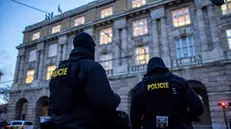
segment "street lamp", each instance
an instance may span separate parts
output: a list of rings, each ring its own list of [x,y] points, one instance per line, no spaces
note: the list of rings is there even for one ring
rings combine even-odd
[[[0,83],[1,81],[1,77],[3,74],[0,70]]]
[[[226,126],[226,129],[230,129],[228,127],[228,124],[226,114],[226,110],[225,109],[227,106],[226,102],[222,101],[218,103],[218,107],[219,106],[223,109],[225,122]]]

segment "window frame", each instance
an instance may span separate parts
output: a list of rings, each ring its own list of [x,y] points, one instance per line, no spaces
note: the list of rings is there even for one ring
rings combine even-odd
[[[100,17],[101,19],[106,18],[113,15],[114,14],[114,10],[112,5],[101,9],[100,12]],[[105,15],[105,12],[103,17],[102,12],[102,11],[106,10],[110,9],[111,9],[111,14],[109,15]],[[108,11],[107,10],[107,12],[108,12]]]
[[[224,0],[224,4],[219,8],[221,8],[221,12],[223,16],[228,15],[230,15],[231,13],[231,0],[227,1],[229,0]],[[225,7],[227,11],[226,15],[223,11],[222,7]],[[230,7],[229,9],[229,5],[230,3]]]
[[[31,70],[27,70],[25,83],[27,84],[31,84],[32,83],[34,79],[35,71],[34,69],[29,69]],[[33,74],[32,75],[32,73],[33,73]]]
[[[187,26],[192,24],[192,23],[191,19],[192,21],[190,10],[191,9],[190,6],[186,6],[178,8],[177,8],[173,10],[171,10],[172,26],[175,28]],[[179,25],[179,17],[182,17],[183,15],[184,21],[184,25]],[[181,10],[185,11],[183,10],[188,9],[188,13],[183,12],[183,13],[179,15],[178,13],[180,9]],[[187,24],[186,18],[187,14],[189,18],[189,23]],[[177,26],[175,26],[174,22],[175,18],[177,21]],[[174,11],[176,15],[175,16],[173,15],[174,13]]]
[[[135,49],[135,65],[143,65],[148,64],[148,62],[150,58],[150,47],[147,45],[143,46],[137,46]],[[144,53],[141,53],[137,54],[137,49],[144,49],[145,50]],[[144,56],[144,60],[137,60],[137,58],[141,57],[139,56]],[[145,61],[145,63],[140,63],[143,61]],[[148,50],[148,52],[145,51]],[[147,57],[148,55],[148,59]]]
[[[147,4],[147,0],[140,0],[135,0],[137,4],[139,2],[140,4],[141,2],[141,5],[139,6],[134,6],[135,2],[134,4],[134,0],[131,0],[131,8],[134,8],[132,9],[137,8],[147,5],[145,4]],[[142,2],[143,1],[144,1],[144,4],[142,4]],[[137,1],[138,1],[138,2],[137,2]]]
[[[54,34],[62,32],[61,31],[61,26],[62,28],[61,24],[56,25],[52,26],[51,30],[51,34]],[[55,32],[53,31],[55,27],[59,27],[59,31]]]
[[[74,27],[75,27],[85,24],[85,16],[81,16],[74,18]],[[79,23],[75,21],[79,19],[80,19],[83,18],[83,23]],[[77,23],[78,23],[78,24],[77,25]]]
[[[51,78],[51,76],[53,72],[57,67],[56,65],[51,65],[47,66],[46,76],[46,80],[50,80]],[[54,69],[53,70],[49,70],[50,67],[53,67]],[[53,68],[51,68],[51,69],[52,69]]]
[[[193,36],[189,36],[187,37],[180,38],[175,40],[176,55],[177,60],[178,59],[187,58],[189,57],[192,57],[196,55],[195,46]],[[188,56],[184,56],[183,51],[184,45],[183,47],[182,42],[183,38],[185,38],[186,39],[187,49]],[[189,37],[190,38],[192,39],[191,43],[192,41],[193,53],[191,53],[190,49],[190,45],[191,45],[189,41]],[[180,41],[180,46],[178,47],[177,42],[178,41]],[[178,52],[178,48],[179,48],[180,52],[180,55]]]
[[[49,55],[46,56],[50,57],[54,57],[57,56],[58,52],[58,43],[52,43],[54,44],[49,44],[48,46],[48,50],[47,54]],[[50,49],[51,49],[52,50],[56,50],[55,54],[49,54],[52,53],[50,51]],[[56,45],[56,49],[49,48],[54,45],[55,45]]]
[[[41,34],[41,32],[39,30],[38,32],[34,32],[32,35],[32,41],[37,40],[40,38]],[[38,34],[37,38],[36,35],[36,34]]]
[[[105,45],[109,44],[113,42],[113,27],[109,26],[111,27],[107,27],[103,29],[100,29],[99,31],[99,45]],[[106,35],[105,32],[106,31],[108,30],[109,28],[111,30],[111,34],[108,34],[109,36]],[[105,39],[107,36],[107,39],[108,37],[107,42],[100,42],[102,41],[100,40],[105,41],[104,37]],[[101,38],[101,33],[103,33],[102,37]],[[105,34],[105,37],[104,36]],[[104,39],[101,39],[102,38]]]
[[[36,61],[37,51],[36,49],[32,49],[34,50],[30,50],[28,56],[29,54],[28,58],[28,62],[35,62]],[[33,58],[31,57],[33,54]],[[34,54],[31,53],[34,52]]]
[[[133,32],[132,33],[133,33],[132,35],[133,35],[133,37],[139,37],[139,36],[142,36],[145,35],[149,33],[149,31],[148,31],[148,18],[147,17],[140,18],[132,21],[132,30]],[[146,33],[142,32],[142,34],[137,34],[135,35],[135,27],[134,24],[135,22],[139,22],[140,20],[146,21],[146,28],[142,28],[142,30],[144,30],[147,29],[147,32]],[[139,25],[138,27],[145,27],[144,25],[145,25],[143,22],[144,25]],[[136,27],[137,27],[137,26]]]
[[[228,44],[229,50],[231,50],[231,27],[230,29],[226,29],[226,33]],[[228,31],[230,31],[230,36],[228,35]]]
[[[100,63],[106,71],[108,70],[112,70],[113,68],[112,64],[113,66],[112,62],[113,64],[112,59],[112,55],[113,57],[112,53],[104,53],[106,54],[101,54],[99,58],[100,58]],[[101,57],[108,57],[106,56],[110,57],[108,59],[104,59]],[[105,68],[105,66],[107,66],[109,65],[109,68]],[[108,63],[109,64],[107,64],[107,63]],[[106,65],[105,65],[105,64],[106,64]]]

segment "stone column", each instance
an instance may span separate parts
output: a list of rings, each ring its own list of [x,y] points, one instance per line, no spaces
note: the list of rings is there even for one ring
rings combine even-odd
[[[153,57],[160,57],[160,52],[159,37],[157,25],[157,19],[153,19],[152,22],[152,39],[153,43],[152,44],[152,48],[150,49],[151,55]],[[154,51],[151,52],[152,49]]]
[[[168,38],[167,28],[166,19],[167,18],[163,17],[161,19],[161,29],[162,43],[163,58],[163,59],[167,67],[171,67],[170,53],[169,49]]]
[[[58,46],[57,59],[56,63],[57,61],[57,67],[61,60],[62,61],[66,55],[63,55],[68,53],[63,49],[67,47],[64,47],[67,42],[67,35],[61,35],[60,37],[59,35]]]
[[[201,8],[197,9],[197,13],[196,11],[197,16],[199,31],[200,38],[201,44],[201,49],[203,52],[208,50],[208,46],[209,48],[208,44],[208,40],[205,29],[205,23],[204,19],[203,10]]]
[[[120,39],[119,34],[119,29],[116,28],[115,30],[115,34],[114,38],[113,47],[115,51],[115,53],[114,58],[117,59],[113,61],[113,66],[119,66],[120,64],[120,58],[119,60],[120,56],[120,51],[119,44],[120,46],[119,39]]]
[[[67,44],[68,46],[67,41],[64,45],[63,43],[62,57],[62,60],[66,60],[68,56],[68,55],[67,52],[68,54],[67,50],[68,52],[67,48]]]
[[[14,83],[15,85],[18,81],[19,76],[20,64],[21,57],[18,55],[17,58],[15,70],[14,79]]]
[[[20,62],[19,75],[18,79],[19,81],[18,80],[19,84],[24,84],[25,77],[26,77],[24,74],[24,65],[25,59],[25,55],[21,55],[20,58]]]
[[[36,52],[36,64],[35,69],[34,80],[37,80],[38,78],[39,67],[40,61],[40,55],[41,51],[38,49]]]
[[[214,10],[215,8],[211,5],[207,7],[208,9],[208,17],[210,30],[211,36],[213,47],[214,48],[220,47],[219,38],[217,33],[218,31],[217,32],[217,27],[216,20],[214,16],[215,16],[215,12]]]
[[[128,64],[127,63],[128,58],[124,58],[124,57],[128,55],[128,39],[127,28],[125,27],[123,28],[122,29],[122,45],[121,45],[123,50],[121,56],[125,59],[122,60],[122,65]]]
[[[46,76],[42,74],[45,72],[44,71],[44,59],[45,55],[44,52],[45,54],[45,49],[40,49],[40,58],[39,67],[38,76],[38,80],[41,81],[43,80],[43,76]]]

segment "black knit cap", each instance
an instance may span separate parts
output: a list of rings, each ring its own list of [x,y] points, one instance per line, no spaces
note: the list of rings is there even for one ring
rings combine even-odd
[[[82,48],[80,47],[85,48],[88,50],[94,55],[95,49],[95,43],[93,39],[88,33],[83,32],[81,33],[76,35],[73,40],[73,44],[74,48],[79,48],[77,47]]]
[[[169,72],[168,68],[166,67],[163,61],[160,57],[154,57],[150,59],[148,63],[147,72],[147,73],[158,72]]]

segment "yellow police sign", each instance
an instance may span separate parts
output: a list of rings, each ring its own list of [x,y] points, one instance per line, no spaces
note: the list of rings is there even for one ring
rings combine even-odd
[[[162,89],[168,89],[169,87],[169,86],[168,82],[161,82],[159,83],[155,83],[147,85],[147,90],[151,90]]]
[[[58,77],[59,76],[63,76],[67,75],[67,72],[68,68],[60,68],[62,69],[58,69],[53,72],[51,76],[52,79]]]

